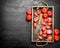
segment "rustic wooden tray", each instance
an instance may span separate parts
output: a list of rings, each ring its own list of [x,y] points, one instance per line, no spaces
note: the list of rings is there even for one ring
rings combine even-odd
[[[54,42],[54,6],[34,6],[32,8],[32,30],[31,41],[34,42]],[[37,40],[37,34],[35,34],[34,30],[35,30],[33,26],[33,24],[34,14],[33,14],[35,10],[37,7],[39,7],[41,10],[42,7],[46,7],[52,9],[52,20],[53,18],[52,26],[52,30],[53,34],[52,32],[53,40],[52,41],[48,41],[44,40],[40,41],[41,40]]]

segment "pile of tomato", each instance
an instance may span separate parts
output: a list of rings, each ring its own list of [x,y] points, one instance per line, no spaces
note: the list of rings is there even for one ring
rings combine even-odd
[[[39,15],[42,14],[42,17],[43,19],[41,23],[42,26],[40,31],[38,33],[38,40],[42,40],[53,41],[51,40],[58,41],[59,39],[59,31],[56,27],[54,30],[54,33],[52,29],[53,24],[52,26],[53,22],[53,14],[52,9],[46,7],[42,7],[42,8],[34,11],[33,14],[34,15],[33,20],[33,26],[36,30],[36,28],[38,24],[39,19],[38,18]],[[27,9],[26,14],[26,19],[27,21],[31,21],[32,19],[32,10],[31,9]],[[54,35],[53,36],[53,34],[54,34]]]

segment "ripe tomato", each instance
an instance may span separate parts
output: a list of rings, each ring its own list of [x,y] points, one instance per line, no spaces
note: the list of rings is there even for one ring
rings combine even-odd
[[[37,27],[37,23],[33,23],[33,27],[36,28]]]
[[[47,30],[44,30],[43,33],[46,34],[47,34]]]
[[[42,29],[43,31],[46,30],[46,26],[42,26]]]
[[[48,23],[49,26],[53,25],[51,24],[53,23]]]
[[[46,22],[42,21],[42,25],[47,25]]]
[[[43,7],[42,10],[43,13],[46,13],[47,12],[47,8]]]
[[[40,14],[40,10],[35,11],[38,13],[36,14]]]
[[[32,16],[31,15],[27,15],[26,18],[27,22],[28,21],[32,20]]]
[[[47,38],[47,34],[43,34],[44,39],[46,36]]]
[[[38,36],[38,39],[41,40],[44,38],[42,36]]]
[[[37,22],[38,21],[38,17],[35,17],[34,20],[34,22]]]
[[[47,38],[48,41],[52,41],[53,38],[52,35],[48,35]]]
[[[26,11],[28,15],[31,15],[32,14],[32,10],[31,9],[27,9],[27,11]]]
[[[49,29],[52,27],[48,25],[47,26],[46,24],[46,28]]]
[[[37,12],[34,12],[34,16],[38,16]]]
[[[47,18],[48,16],[47,12],[46,14],[45,12],[43,15],[43,18]]]
[[[39,35],[42,35],[44,33],[41,31],[39,31]]]
[[[52,34],[52,30],[48,29],[50,30],[47,30],[47,34]]]
[[[54,30],[54,34],[57,35],[59,34],[59,31],[56,27]]]
[[[47,18],[43,19],[43,20],[46,24],[48,20],[47,19]]]
[[[59,36],[58,35],[54,35],[54,40],[57,41],[59,40]]]
[[[48,11],[47,14],[48,12],[48,16],[52,16],[52,11]]]
[[[48,23],[52,23],[52,18],[49,17],[48,19],[47,17]]]

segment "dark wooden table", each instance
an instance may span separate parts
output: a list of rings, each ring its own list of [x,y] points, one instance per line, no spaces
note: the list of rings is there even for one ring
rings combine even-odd
[[[32,43],[31,40],[31,22],[28,22],[25,20],[26,12],[25,13],[26,9],[31,8],[34,4],[34,0],[33,2],[30,0],[0,0],[0,42],[1,46],[0,47],[3,48],[23,48],[21,47],[26,48],[36,48],[35,43]],[[53,17],[55,18],[54,23],[55,25],[54,26],[59,29],[60,29],[60,0],[45,0],[48,4],[52,6],[52,4],[55,8],[54,9],[55,13],[54,11],[55,15],[54,13],[55,16]],[[60,41],[57,42],[51,43],[50,42],[47,46],[41,47],[39,48],[60,48]]]

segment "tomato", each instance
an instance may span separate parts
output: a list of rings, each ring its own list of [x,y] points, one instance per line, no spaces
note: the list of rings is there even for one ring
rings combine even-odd
[[[44,33],[41,31],[39,31],[39,35],[42,35]]]
[[[43,7],[42,9],[42,13],[46,13],[47,12],[47,8]]]
[[[52,35],[48,35],[47,38],[48,41],[52,41],[53,38]]]
[[[47,19],[47,18],[43,19],[43,20],[46,24],[48,20]]]
[[[46,30],[46,26],[42,26],[42,29],[43,31]]]
[[[52,27],[48,25],[47,26],[46,24],[46,28],[49,29]]]
[[[46,36],[47,38],[47,34],[43,34],[44,39]]]
[[[37,23],[33,23],[33,27],[36,28],[37,27]]]
[[[59,31],[56,27],[54,30],[54,34],[57,35],[59,34]]]
[[[49,17],[48,19],[47,17],[48,23],[52,23],[52,18]]]
[[[46,14],[45,12],[43,15],[43,18],[47,18],[48,16],[47,12]]]
[[[42,36],[38,36],[38,39],[41,40],[44,38]]]
[[[46,29],[42,32],[45,34],[47,34],[47,30]]]
[[[34,12],[34,16],[38,16],[37,12]]]
[[[52,16],[52,11],[48,11],[47,14],[48,12],[48,16]]]
[[[59,40],[59,36],[58,35],[54,35],[54,40],[57,41]]]
[[[32,14],[32,10],[31,9],[27,9],[27,11],[26,11],[28,15],[31,15]]]
[[[40,10],[35,11],[38,13],[36,14],[40,14]]]
[[[48,31],[47,29],[47,34],[52,34],[52,30],[50,28]]]
[[[42,25],[47,25],[46,22],[42,21]]]
[[[34,22],[37,22],[38,21],[38,17],[35,17],[34,20]]]
[[[32,20],[32,16],[31,15],[27,15],[26,18],[27,22],[28,21]]]
[[[53,23],[48,23],[49,26],[53,25],[51,24]]]

